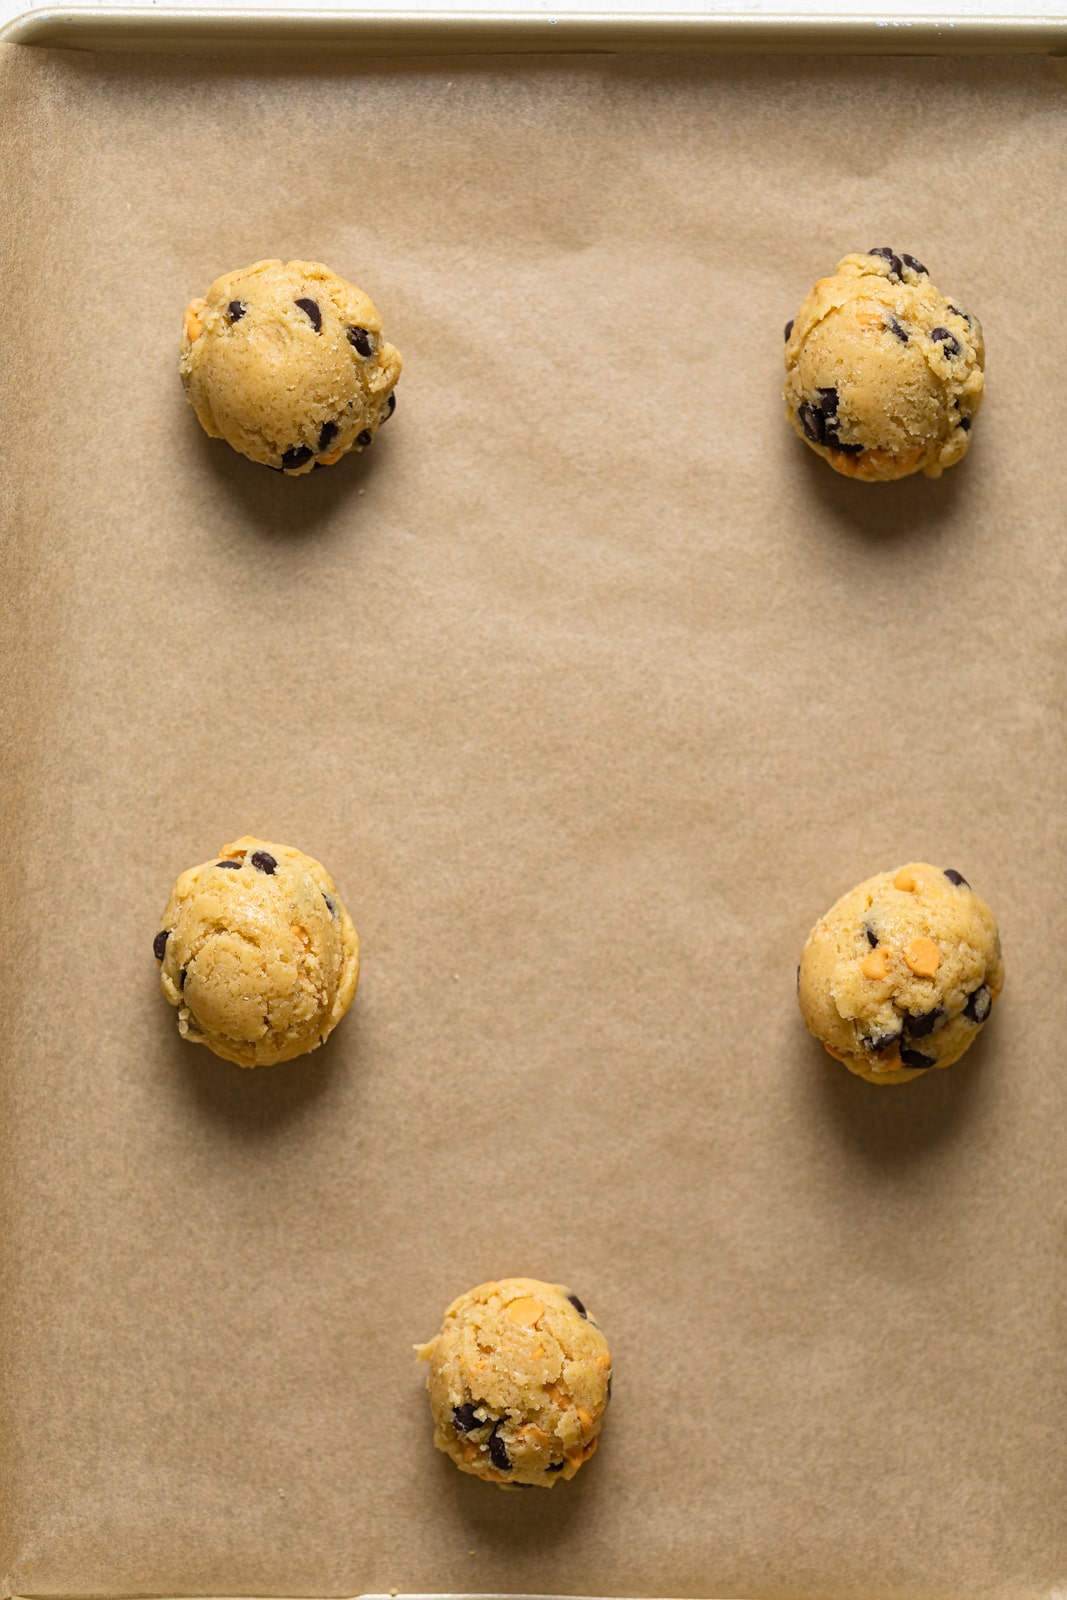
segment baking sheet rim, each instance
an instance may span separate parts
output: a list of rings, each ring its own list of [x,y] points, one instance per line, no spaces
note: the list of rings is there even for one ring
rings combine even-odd
[[[797,11],[760,15],[737,13],[573,13],[556,16],[518,11],[255,10],[242,8],[81,6],[31,9],[0,28],[0,42],[94,50],[194,52],[222,47],[252,53],[292,47],[294,33],[308,52],[344,47],[366,55],[419,53],[715,51],[765,53],[941,54],[1067,54],[1067,17],[806,15]]]

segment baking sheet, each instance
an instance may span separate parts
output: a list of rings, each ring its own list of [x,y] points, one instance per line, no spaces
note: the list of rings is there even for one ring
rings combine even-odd
[[[1067,1582],[1067,1316],[1058,968],[1064,943],[1062,310],[1065,168],[1063,68],[1047,61],[503,60],[274,67],[6,49],[0,54],[5,304],[3,986],[0,1575],[18,1595],[460,1593],[911,1597],[1049,1595]],[[885,243],[915,252],[987,327],[990,394],[967,461],[940,481],[871,488],[836,479],[789,434],[778,401],[782,327],[809,283],[849,249]],[[180,311],[220,271],[267,254],[320,257],[370,291],[406,361],[396,415],[367,456],[303,480],[279,480],[201,435],[175,376]],[[326,861],[355,915],[365,962],[354,1012],[306,1063],[247,1074],[181,1043],[159,992],[150,941],[174,875],[245,830],[297,844]],[[792,996],[796,953],[812,920],[859,877],[917,855],[959,867],[999,913],[1009,984],[990,1028],[963,1065],[894,1092],[853,1080],[805,1036]],[[464,1287],[512,1271],[567,1281],[599,1314],[616,1356],[615,1396],[596,1463],[550,1495],[506,1495],[460,1475],[435,1451],[412,1347]]]

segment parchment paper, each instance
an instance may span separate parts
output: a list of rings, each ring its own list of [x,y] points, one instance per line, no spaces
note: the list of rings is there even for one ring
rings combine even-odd
[[[1045,61],[507,60],[284,68],[6,50],[4,69],[4,783],[0,1565],[6,1595],[316,1594],[426,1590],[677,1596],[1051,1596],[1067,1584],[1067,1181],[1064,1170],[1064,303],[1067,171],[1062,70]],[[779,407],[782,327],[810,283],[848,250],[886,244],[917,254],[986,324],[989,393],[968,460],[942,480],[873,488],[838,480],[789,433]],[[220,272],[271,254],[320,258],[370,291],[406,361],[396,416],[365,458],[291,482],[202,436],[175,373],[181,308]],[[356,1007],[323,1051],[299,1064],[247,1074],[179,1041],[150,946],[173,877],[245,830],[298,845],[327,862],[355,915],[365,958]],[[918,856],[962,870],[1001,918],[1009,987],[966,1063],[895,1091],[854,1080],[805,1035],[792,992],[798,948],[815,917],[860,877]],[[459,1474],[433,1449],[422,1375],[410,1351],[462,1289],[505,1272],[564,1280],[597,1312],[616,1354],[615,1396],[597,1461],[551,1494],[504,1494]]]

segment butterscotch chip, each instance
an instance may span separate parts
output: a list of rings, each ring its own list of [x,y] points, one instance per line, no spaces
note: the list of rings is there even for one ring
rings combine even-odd
[[[541,1301],[531,1296],[511,1302],[507,1309],[507,1318],[518,1326],[529,1327],[536,1326],[545,1309]]]
[[[864,976],[873,981],[880,981],[886,979],[890,972],[892,964],[892,952],[884,946],[870,952],[861,960],[861,970]]]
[[[443,1326],[436,1338],[416,1348],[419,1358],[429,1363],[428,1385],[436,1445],[462,1470],[504,1487],[527,1485],[552,1487],[559,1478],[571,1478],[595,1451],[611,1386],[611,1356],[603,1334],[580,1300],[561,1286],[517,1277],[484,1284],[457,1299],[446,1311]]]
[[[176,881],[153,943],[165,996],[177,1010],[180,1035],[191,1042],[203,1044],[220,1057],[246,1067],[283,1062],[321,1045],[352,1004],[358,980],[360,942],[330,875],[320,863],[296,849],[246,836],[222,848],[218,856],[183,873]]]
[[[996,922],[988,907],[956,869],[941,869],[926,863],[912,863],[871,878],[841,898],[814,927],[802,952],[796,992],[805,1022],[829,1053],[859,1075],[876,1083],[899,1083],[958,1060],[975,1038],[1003,985],[1004,971]]]
[[[904,948],[902,953],[905,962],[911,972],[920,977],[933,977],[941,964],[941,955],[937,944],[931,939],[920,936],[910,941]]]

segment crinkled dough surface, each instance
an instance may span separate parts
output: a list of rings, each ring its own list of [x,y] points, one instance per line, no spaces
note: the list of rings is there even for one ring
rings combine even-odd
[[[218,1056],[247,1068],[281,1062],[317,1048],[345,1015],[355,995],[360,968],[357,932],[328,872],[319,862],[294,848],[246,836],[221,848],[218,856],[181,874],[173,888],[154,944],[165,997],[177,1010],[179,1031],[190,1042],[204,1044]]]
[[[933,478],[962,459],[969,446],[971,425],[984,395],[984,343],[980,324],[958,299],[942,295],[919,260],[885,247],[867,254],[849,254],[809,292],[786,331],[784,395],[788,417],[801,438],[839,473],[868,482],[896,479],[920,472]]]
[[[1004,984],[1004,971],[998,928],[992,912],[957,871],[917,862],[872,877],[839,899],[812,930],[803,949],[797,978],[799,1005],[809,1030],[854,1073],[878,1084],[900,1083],[957,1061],[975,1040]]]
[[[222,438],[243,455],[295,477],[335,463],[348,452],[365,448],[395,405],[393,391],[401,370],[400,353],[382,338],[380,314],[367,295],[317,262],[269,259],[217,278],[204,297],[192,300],[184,315],[179,369],[186,395],[206,433]]]
[[[551,1487],[561,1478],[571,1478],[594,1453],[610,1393],[611,1358],[606,1339],[582,1302],[565,1287],[527,1278],[510,1278],[481,1285],[456,1299],[447,1309],[440,1334],[416,1351],[429,1364],[428,1385],[436,1445],[463,1471],[505,1487],[523,1485]]]

